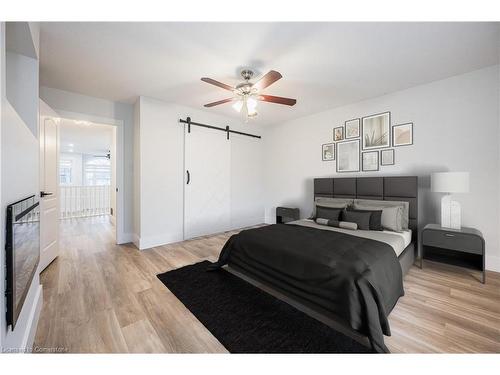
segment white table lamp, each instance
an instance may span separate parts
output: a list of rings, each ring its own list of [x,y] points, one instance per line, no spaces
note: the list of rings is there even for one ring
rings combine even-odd
[[[469,192],[469,172],[440,172],[431,174],[431,192],[447,193],[442,197],[441,204],[441,226],[454,229],[461,229],[461,208],[459,202],[451,200],[451,193],[465,193]]]

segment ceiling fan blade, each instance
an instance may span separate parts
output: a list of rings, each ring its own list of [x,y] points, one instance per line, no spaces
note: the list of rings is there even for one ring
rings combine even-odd
[[[210,78],[209,78],[204,77],[200,79],[205,82],[219,87],[230,91],[234,91],[234,88],[230,86]]]
[[[204,105],[204,107],[211,107],[226,103],[230,102],[235,100],[235,98],[230,98],[226,99],[210,103]]]
[[[287,98],[268,95],[259,95],[257,98],[258,100],[266,102],[275,103],[285,105],[292,106],[296,104],[296,99]]]
[[[282,76],[279,72],[272,70],[271,70],[252,86],[252,87],[257,89],[259,91],[264,89],[272,84],[278,80],[282,78]]]

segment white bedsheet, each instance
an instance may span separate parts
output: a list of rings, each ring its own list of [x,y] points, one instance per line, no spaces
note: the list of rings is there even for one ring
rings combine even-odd
[[[407,230],[400,233],[386,230],[382,231],[355,230],[351,230],[316,224],[313,220],[307,219],[290,222],[287,224],[295,224],[325,230],[335,231],[352,235],[364,238],[367,238],[386,243],[393,248],[398,257],[411,242],[412,236],[412,230]]]

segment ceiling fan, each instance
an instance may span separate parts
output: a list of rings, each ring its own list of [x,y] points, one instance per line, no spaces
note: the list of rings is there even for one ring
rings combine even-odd
[[[229,91],[233,92],[233,97],[210,103],[204,105],[204,107],[211,107],[230,102],[234,102],[233,107],[237,112],[243,111],[246,115],[246,120],[257,117],[257,111],[256,109],[258,101],[273,103],[291,106],[296,105],[296,99],[280,97],[262,94],[261,91],[283,77],[279,72],[272,70],[270,71],[254,83],[250,82],[254,74],[253,70],[245,69],[241,71],[241,76],[245,81],[233,87],[209,78],[204,77],[200,79],[205,82],[219,87]]]

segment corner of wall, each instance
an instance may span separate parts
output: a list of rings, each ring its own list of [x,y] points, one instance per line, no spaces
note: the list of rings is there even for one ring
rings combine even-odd
[[[40,23],[38,22],[28,22],[28,24],[32,40],[33,40],[33,44],[37,57],[40,58]]]
[[[134,236],[133,243],[139,248],[139,239],[141,231],[141,221],[140,217],[141,213],[141,169],[140,162],[141,164],[140,155],[140,107],[141,97],[138,97],[134,105],[133,143],[133,184],[134,188],[133,197],[133,226]]]

